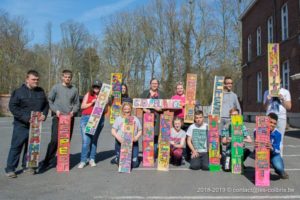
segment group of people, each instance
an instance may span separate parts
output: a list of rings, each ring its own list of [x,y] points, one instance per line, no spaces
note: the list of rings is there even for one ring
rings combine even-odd
[[[81,108],[82,112],[80,123],[82,142],[81,158],[78,168],[83,168],[88,164],[92,167],[96,166],[95,158],[97,149],[98,138],[104,126],[105,117],[103,113],[96,131],[94,135],[85,134],[85,127],[91,114],[102,85],[101,81],[95,80],[90,89],[85,95],[80,106],[78,90],[72,83],[72,72],[69,70],[63,70],[62,75],[62,82],[54,85],[47,96],[42,88],[38,86],[39,80],[39,73],[33,69],[27,72],[25,83],[13,92],[9,104],[9,108],[14,117],[14,125],[12,139],[7,161],[6,175],[11,178],[17,177],[15,171],[17,167],[23,146],[25,150],[23,155],[22,166],[25,172],[32,174],[36,173],[36,169],[26,168],[26,154],[28,141],[31,111],[37,111],[42,112],[39,121],[45,121],[50,107],[53,118],[52,117],[51,139],[48,146],[45,158],[42,162],[38,171],[42,172],[53,166],[57,149],[58,137],[58,121],[61,114],[71,114],[71,125],[70,138],[72,137],[75,115]],[[204,121],[204,115],[201,109],[199,101],[195,101],[195,112],[193,125],[182,122],[184,118],[185,94],[183,82],[178,82],[175,87],[175,95],[170,98],[181,100],[182,109],[174,110],[173,128],[171,128],[170,141],[170,161],[173,165],[180,166],[186,159],[190,164],[190,169],[197,170],[208,170],[209,166],[208,145],[208,125]],[[270,139],[270,143],[266,144],[271,152],[271,163],[275,170],[281,178],[285,179],[289,177],[284,170],[284,166],[282,157],[283,139],[286,123],[286,110],[291,109],[291,98],[289,92],[281,87],[279,97],[271,97],[266,90],[264,97],[264,104],[271,122]],[[232,90],[233,80],[229,77],[225,77],[224,82],[224,86],[220,128],[221,142],[226,148],[221,148],[221,161],[224,171],[230,171],[230,164],[226,161],[230,160],[231,128],[231,116],[241,114],[240,104],[236,95]],[[122,84],[122,99],[121,114],[116,118],[111,130],[111,134],[115,139],[115,156],[110,163],[119,165],[120,150],[123,139],[123,132],[122,130],[124,118],[129,116],[133,116],[132,99],[128,96],[128,89],[126,84]],[[134,121],[135,125],[133,141],[132,168],[139,167],[139,139],[142,135],[142,126],[140,120],[134,115]],[[150,82],[150,88],[142,93],[140,98],[155,99],[165,99],[164,93],[159,90],[159,81],[153,77]],[[143,109],[144,113],[153,112],[155,117],[154,124],[154,142],[155,158],[157,158],[158,150],[157,151],[160,121],[160,114],[164,111],[159,108],[153,109]],[[244,143],[253,143],[246,126],[243,127]],[[244,160],[250,155],[251,151],[245,147],[244,154]],[[197,137],[192,136],[197,132]],[[107,112],[107,105],[104,111]],[[260,144],[255,143],[256,146]]]

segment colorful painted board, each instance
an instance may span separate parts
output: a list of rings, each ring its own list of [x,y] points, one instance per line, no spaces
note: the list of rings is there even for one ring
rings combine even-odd
[[[241,174],[243,170],[242,167],[242,163],[244,150],[243,143],[244,138],[242,130],[243,122],[243,116],[239,115],[234,115],[236,116],[231,116],[231,129],[232,134],[231,145],[231,169],[232,173],[237,174]]]
[[[154,167],[154,114],[152,113],[144,113],[143,124],[143,166],[146,167]]]
[[[255,148],[255,185],[258,186],[270,186],[270,150],[266,147],[266,143],[270,143],[270,121],[268,116],[256,116],[256,133],[255,142],[257,142],[261,144]]]
[[[279,44],[277,43],[268,43],[268,82],[269,94],[274,97],[278,97],[279,96],[280,84],[280,70],[279,51]]]
[[[222,76],[215,76],[214,81],[213,97],[211,111],[211,115],[216,116],[220,117],[219,118],[220,120],[221,114],[222,105],[223,97],[223,93],[224,81],[224,77]]]
[[[29,168],[36,168],[39,166],[40,148],[41,137],[42,121],[40,121],[37,119],[41,116],[41,112],[36,112],[32,111],[31,114],[31,120],[29,134],[28,146],[27,157],[27,161],[26,166]]]
[[[70,136],[71,120],[71,116],[69,115],[64,115],[62,113],[59,117],[58,128],[58,139],[57,158],[57,172],[69,172],[70,158]]]
[[[131,171],[132,152],[133,144],[134,125],[134,117],[132,116],[124,119],[123,128],[123,137],[124,141],[121,145],[120,154],[119,168],[118,170],[119,172],[130,173]]]
[[[170,109],[181,109],[181,102],[180,100],[166,99],[146,99],[134,98],[133,101],[133,108],[147,108],[149,109],[153,108]]]
[[[219,118],[220,117],[216,116],[209,115],[209,121],[208,119],[209,125],[208,140],[209,144],[208,148],[209,152],[209,170],[212,171],[219,171],[221,170],[220,161],[220,144],[219,129],[218,124]]]
[[[172,126],[172,122],[174,113],[169,111],[164,111],[160,118],[160,132],[158,144],[158,161],[157,170],[162,171],[168,171],[169,169],[170,149],[170,142],[169,144],[171,131]]]
[[[196,96],[197,78],[197,74],[187,74],[186,84],[185,107],[185,111],[184,122],[187,123],[194,123],[194,116],[195,100]]]
[[[85,129],[85,133],[87,134],[94,135],[100,120],[105,109],[106,103],[107,105],[108,100],[111,90],[111,85],[110,85],[103,83],[99,94],[96,101],[91,115]]]
[[[121,105],[122,104],[121,102],[122,84],[121,86],[122,80],[122,73],[111,73],[111,78],[112,92],[113,100],[111,108],[110,117],[110,124],[113,124],[116,118],[120,115]]]

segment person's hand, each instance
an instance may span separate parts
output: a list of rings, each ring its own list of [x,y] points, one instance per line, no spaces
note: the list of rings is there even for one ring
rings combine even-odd
[[[272,98],[273,97],[269,94],[267,97],[267,99],[269,102]]]
[[[158,111],[156,112],[161,112],[163,110],[160,108],[154,108],[154,110]]]
[[[173,146],[175,145],[174,141],[170,141],[170,143],[169,141],[170,145],[174,145]]]
[[[231,141],[231,137],[228,137],[226,140],[227,143],[230,143]]]
[[[145,109],[144,107],[143,111],[146,113],[151,113],[150,109]]]
[[[119,140],[118,140],[122,146],[123,142],[124,144],[124,139],[123,138],[119,138]]]
[[[44,121],[46,117],[44,116],[46,115],[41,114],[38,119],[38,121]]]
[[[97,100],[98,99],[93,99],[91,102],[93,106]]]
[[[61,113],[61,112],[57,110],[56,112],[56,116],[59,117]]]
[[[192,153],[191,157],[194,158],[199,157],[201,155],[196,151],[192,152]]]
[[[133,137],[133,142],[136,142],[140,139],[136,136]]]
[[[284,98],[282,94],[279,94],[279,99],[282,101],[284,101]]]
[[[74,116],[74,112],[72,110],[70,113],[71,118],[72,117]]]
[[[266,142],[257,142],[256,140],[255,145],[256,149],[257,147],[261,147],[263,144],[266,148],[270,149],[273,149],[272,145],[270,144],[272,143]]]

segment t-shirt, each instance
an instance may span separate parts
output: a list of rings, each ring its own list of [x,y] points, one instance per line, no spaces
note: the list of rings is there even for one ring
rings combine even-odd
[[[176,116],[182,119],[184,119],[184,110],[185,112],[184,106],[180,109],[178,109],[174,110],[174,114],[175,118]],[[181,105],[185,105],[185,96],[183,95],[179,96],[181,95],[173,95],[171,99],[177,100],[181,100]]]
[[[283,103],[279,98],[275,98],[273,97],[268,103],[267,113],[266,113],[267,115],[272,112],[278,115],[278,118],[282,119],[286,119],[287,116],[286,115],[287,112],[285,108],[282,104]],[[284,88],[280,88],[279,94],[280,93],[283,97],[284,101],[291,101],[291,96],[289,91]],[[267,89],[264,94],[264,103],[267,103],[268,100],[267,97],[269,95],[269,91]]]
[[[172,141],[176,144],[180,144],[181,140],[181,139],[186,137],[186,132],[181,129],[180,130],[178,133],[174,128],[171,128],[170,141]]]
[[[207,152],[208,129],[208,125],[205,123],[203,123],[200,127],[195,124],[192,124],[188,129],[186,135],[190,137],[192,137],[192,143],[196,151],[200,153],[205,152]]]
[[[123,129],[124,118],[120,116],[118,116],[115,120],[114,124],[113,124],[112,128],[116,129],[117,133],[118,134],[123,138],[124,133],[123,133],[122,129]],[[138,131],[142,130],[142,127],[140,122],[137,117],[133,116],[134,118],[134,125],[135,123],[134,130],[134,135],[136,136],[138,133]]]

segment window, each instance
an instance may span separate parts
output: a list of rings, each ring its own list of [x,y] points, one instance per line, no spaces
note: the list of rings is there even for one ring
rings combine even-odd
[[[268,35],[268,43],[273,43],[274,39],[273,41],[273,16],[270,16],[267,21]]]
[[[252,39],[250,34],[248,37],[248,62],[252,61],[251,60],[252,54]]]
[[[282,35],[282,39],[283,41],[287,39],[289,37],[288,34],[288,10],[287,3],[286,3],[282,6],[281,11],[281,23]]]
[[[282,87],[288,90],[289,90],[289,62],[288,60],[284,62],[283,61],[282,70]]]
[[[259,72],[257,74],[257,102],[260,102],[258,103],[262,102],[262,94],[263,96],[262,91],[262,74],[263,73]]]
[[[257,30],[257,56],[261,55],[261,27],[258,27]]]

